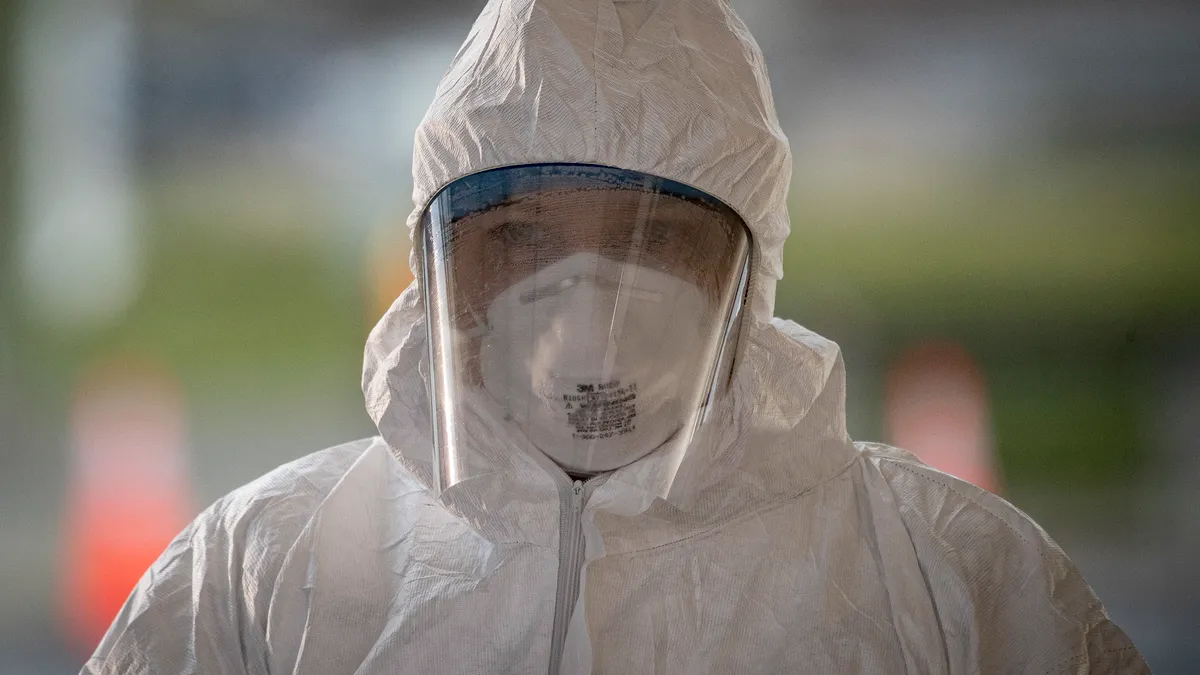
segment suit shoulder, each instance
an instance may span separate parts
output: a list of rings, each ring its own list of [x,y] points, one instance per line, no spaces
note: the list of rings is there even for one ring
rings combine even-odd
[[[281,465],[256,479],[232,491],[215,503],[213,507],[224,510],[243,508],[255,503],[289,501],[320,500],[331,490],[347,471],[364,453],[381,440],[377,438],[368,438],[349,442],[321,450]]]
[[[331,491],[361,456],[381,440],[367,439],[328,448],[283,465],[224,496],[202,512],[169,546],[141,579],[83,673],[194,672],[196,663],[204,664],[203,672],[264,672],[265,629],[272,589],[283,560]],[[194,625],[206,625],[209,639],[197,641],[193,634]],[[229,650],[227,645],[243,644],[243,651]]]
[[[857,444],[865,460],[874,466],[887,484],[889,500],[897,512],[912,546],[944,629],[951,635],[965,636],[961,647],[973,656],[964,659],[994,666],[1001,672],[1015,659],[1054,666],[1090,665],[1089,673],[1144,672],[1145,664],[1127,635],[1112,620],[1082,575],[1061,548],[1033,519],[999,496],[930,467],[903,450],[875,444]]]
[[[210,545],[221,544],[234,548],[252,559],[267,560],[286,551],[338,483],[363,454],[382,441],[377,438],[368,438],[337,445],[308,455],[282,465],[225,495],[200,514],[189,529],[192,537],[206,539]]]

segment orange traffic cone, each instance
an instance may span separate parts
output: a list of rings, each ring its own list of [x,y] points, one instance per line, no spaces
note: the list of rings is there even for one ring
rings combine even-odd
[[[955,343],[944,341],[929,341],[909,349],[898,358],[887,376],[885,392],[885,415],[893,444],[910,451],[931,466],[993,492],[1000,492],[1000,482],[993,454],[988,393],[983,372],[965,349]]]
[[[62,592],[63,614],[68,638],[85,653],[93,650],[144,572],[188,522],[193,509],[187,476],[183,403],[177,385],[166,373],[141,365],[115,361],[95,369],[84,376],[77,387],[71,417],[72,439],[72,477],[66,508]]]

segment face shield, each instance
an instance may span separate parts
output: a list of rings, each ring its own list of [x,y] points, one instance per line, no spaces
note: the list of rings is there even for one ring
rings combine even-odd
[[[514,453],[541,453],[570,474],[587,475],[613,470],[657,452],[681,457],[730,380],[750,268],[750,234],[742,220],[725,204],[687,185],[635,172],[589,165],[544,164],[501,168],[467,176],[445,187],[429,204],[420,226],[419,241],[430,342],[430,381],[436,460],[442,490],[489,470]]]

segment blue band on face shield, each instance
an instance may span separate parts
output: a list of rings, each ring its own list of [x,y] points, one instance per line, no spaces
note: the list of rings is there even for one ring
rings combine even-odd
[[[701,203],[714,208],[729,209],[727,205],[703,191],[678,182],[635,171],[599,165],[579,164],[531,164],[490,169],[458,179],[452,184],[453,190],[444,188],[433,199],[452,222],[474,213],[511,203],[527,195],[562,189],[619,189],[650,192]]]

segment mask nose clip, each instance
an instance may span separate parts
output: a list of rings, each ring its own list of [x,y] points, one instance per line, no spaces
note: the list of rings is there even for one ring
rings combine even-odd
[[[528,305],[543,299],[560,295],[570,289],[579,284],[581,275],[573,275],[557,282],[536,288],[519,296],[519,301],[524,305]]]
[[[660,303],[663,299],[663,294],[653,290],[639,287],[625,281],[614,281],[599,275],[591,274],[576,274],[556,282],[535,288],[520,295],[519,300],[522,305],[527,305],[549,298],[561,295],[573,288],[580,285],[585,278],[593,282],[596,287],[621,293],[630,299],[646,302]]]

